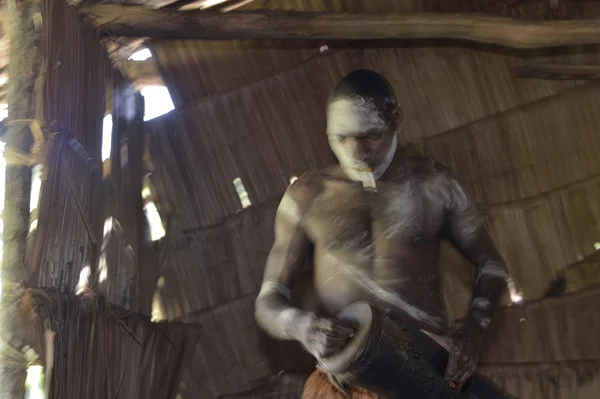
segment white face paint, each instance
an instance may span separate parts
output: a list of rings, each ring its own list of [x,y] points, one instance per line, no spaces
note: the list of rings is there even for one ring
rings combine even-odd
[[[386,124],[373,102],[358,97],[356,98],[342,98],[332,101],[329,105],[327,111],[327,134],[340,136],[358,134],[356,133],[367,132],[373,130],[385,130]]]
[[[391,146],[390,146],[382,163],[376,167],[373,171],[374,178],[377,180],[383,175],[391,163],[395,155],[397,147],[397,137],[394,133]]]
[[[365,188],[377,191],[373,180],[378,180],[385,172],[393,160],[397,147],[397,138],[395,133],[383,159],[378,165],[368,165],[362,160],[356,159],[353,150],[347,148],[340,142],[340,137],[357,135],[369,132],[384,132],[388,127],[374,103],[359,97],[354,98],[342,98],[332,101],[329,105],[327,111],[327,132],[331,148],[348,177],[356,181],[362,181]]]

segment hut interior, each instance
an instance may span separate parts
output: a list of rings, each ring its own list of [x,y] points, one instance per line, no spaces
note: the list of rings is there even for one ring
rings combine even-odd
[[[0,157],[2,204],[2,300],[0,304],[0,398],[298,398],[316,362],[296,343],[270,339],[255,322],[254,306],[273,239],[274,216],[285,189],[305,171],[337,162],[327,143],[325,107],[330,90],[345,73],[364,67],[383,73],[394,86],[405,115],[398,153],[426,155],[453,168],[471,193],[511,274],[510,286],[486,336],[478,370],[521,399],[590,399],[600,397],[600,136],[600,2],[580,0],[326,0],[3,0],[0,16],[0,95],[4,157]],[[476,269],[458,252],[445,243],[441,257],[444,298],[452,326],[465,318]],[[308,266],[292,295],[297,306],[312,307],[316,302]]]

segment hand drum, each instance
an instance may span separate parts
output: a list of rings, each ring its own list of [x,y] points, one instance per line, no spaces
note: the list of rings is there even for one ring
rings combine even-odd
[[[346,347],[335,355],[321,360],[319,367],[324,371],[335,376],[338,381],[357,385],[385,398],[420,398],[424,399],[457,398],[467,398],[467,396],[453,390],[443,378],[444,369],[447,362],[447,352],[431,339],[417,329],[390,319],[366,302],[356,302],[345,308],[338,317],[341,323],[351,326],[355,329],[356,333]]]

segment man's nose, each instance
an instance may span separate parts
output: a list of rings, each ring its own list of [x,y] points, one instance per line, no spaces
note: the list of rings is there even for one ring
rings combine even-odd
[[[354,155],[356,159],[361,159],[361,160],[366,157],[368,152],[367,149],[366,145],[363,141],[363,140],[353,138],[352,140],[351,138],[351,148]]]

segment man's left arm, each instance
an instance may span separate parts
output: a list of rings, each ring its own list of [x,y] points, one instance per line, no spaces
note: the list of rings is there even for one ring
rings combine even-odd
[[[481,221],[476,208],[466,191],[451,171],[446,168],[443,172],[443,176],[446,205],[446,227],[448,238],[477,268],[477,274],[472,287],[472,294],[467,318],[462,326],[450,336],[453,347],[445,377],[460,384],[465,382],[476,368],[478,346],[482,333],[486,329],[498,307],[507,285],[508,271],[487,230]]]

